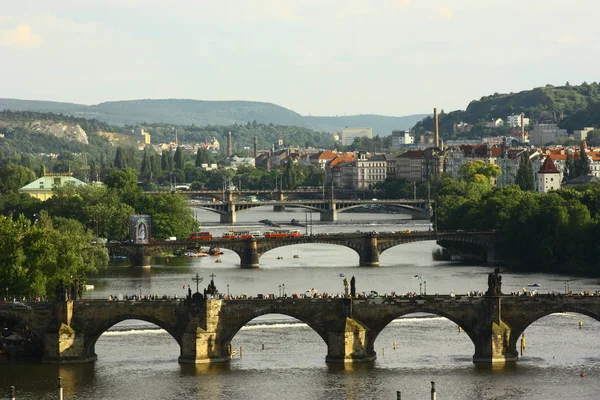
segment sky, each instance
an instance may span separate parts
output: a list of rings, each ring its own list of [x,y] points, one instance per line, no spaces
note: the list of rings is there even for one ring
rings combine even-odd
[[[434,107],[448,111],[465,108],[470,101],[494,93],[516,92],[544,85],[598,81],[600,58],[600,1],[591,0],[181,0],[0,0],[0,97],[96,104],[105,101],[153,98],[184,98],[204,100],[248,100],[274,103],[305,115],[339,115],[376,114],[396,116],[430,112]]]

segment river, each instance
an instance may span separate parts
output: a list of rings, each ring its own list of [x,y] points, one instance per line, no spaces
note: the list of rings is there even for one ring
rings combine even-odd
[[[56,399],[56,377],[62,376],[66,399],[396,399],[396,391],[401,391],[403,399],[429,399],[431,381],[435,381],[438,399],[598,399],[600,366],[600,322],[578,314],[556,314],[540,319],[526,330],[527,348],[516,366],[495,370],[475,366],[471,360],[475,348],[468,336],[447,319],[430,315],[414,314],[394,321],[380,334],[375,345],[379,357],[373,364],[350,366],[325,364],[326,345],[318,335],[305,325],[282,315],[268,315],[253,320],[236,335],[232,343],[239,353],[230,363],[213,365],[180,365],[177,361],[179,347],[169,334],[146,322],[128,320],[117,325],[101,336],[96,345],[98,362],[82,365],[51,365],[13,364],[3,360],[0,366],[0,392],[7,393],[10,385],[17,387],[17,399]],[[214,263],[215,257],[156,259],[151,269],[132,269],[121,263],[112,264],[88,281],[96,287],[86,297],[105,297],[118,294],[164,294],[183,296],[196,273],[203,277],[205,286],[213,273],[217,288],[223,293],[241,294],[272,293],[301,293],[311,288],[330,293],[343,292],[341,273],[356,278],[357,291],[388,293],[426,290],[428,294],[485,290],[490,267],[464,266],[432,260],[431,252],[438,247],[434,242],[419,242],[390,248],[381,255],[379,268],[359,268],[357,253],[344,247],[318,244],[289,246],[272,250],[261,257],[259,270],[241,270],[237,254],[226,250],[221,263]],[[390,214],[341,213],[337,224],[321,224],[314,213],[312,232],[392,231],[429,229],[427,221],[416,221]],[[503,272],[503,292],[518,291],[531,282],[539,282],[541,292],[564,291],[568,279],[570,289],[576,291],[600,288],[598,280],[545,274],[520,274]],[[257,220],[266,219],[288,224],[293,217],[304,223],[306,214],[299,210],[278,213],[262,208],[238,213],[237,229],[266,230]],[[218,224],[218,215],[197,209],[196,214],[204,229],[219,234],[229,228]]]

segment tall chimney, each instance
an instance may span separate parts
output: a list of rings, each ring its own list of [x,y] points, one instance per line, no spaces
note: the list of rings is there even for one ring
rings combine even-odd
[[[434,143],[436,148],[439,147],[439,123],[438,119],[437,108],[434,108],[433,113],[434,111]]]
[[[524,132],[525,134],[524,119],[524,113],[521,113],[521,142],[524,142],[524,137],[525,139]]]
[[[227,157],[232,157],[233,153],[232,148],[232,136],[231,132],[228,132],[227,141]]]
[[[258,155],[257,151],[257,147],[258,145],[257,146],[258,139],[257,141],[257,136],[254,136],[254,157],[255,159]]]

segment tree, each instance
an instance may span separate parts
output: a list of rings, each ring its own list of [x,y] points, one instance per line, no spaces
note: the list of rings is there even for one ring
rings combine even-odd
[[[15,164],[10,163],[0,168],[0,192],[5,193],[9,191],[16,191],[22,187],[36,179],[35,173],[31,169]]]
[[[459,176],[464,180],[468,182],[474,181],[477,182],[486,182],[491,183],[491,180],[499,176],[501,173],[500,167],[496,165],[486,163],[481,160],[476,161],[471,161],[463,164],[459,170]]]
[[[184,169],[185,159],[183,151],[182,146],[178,146],[175,152],[174,157],[174,163],[175,169],[180,170]]]
[[[92,234],[75,220],[62,218],[52,218],[43,211],[39,219],[32,223],[22,215],[14,221],[9,217],[0,216],[0,239],[3,244],[0,249],[0,284],[10,289],[11,293],[29,296],[53,296],[57,284],[61,281],[68,285],[74,283],[84,284],[87,276],[108,263],[108,254],[103,245],[91,245]]]
[[[119,146],[117,148],[114,163],[115,168],[119,169],[123,169],[127,168],[125,153],[124,148]]]
[[[203,148],[199,148],[197,151],[195,163],[195,167],[199,167],[203,164],[209,164],[212,162],[210,153],[207,149]]]
[[[532,165],[527,153],[523,151],[521,158],[518,170],[516,175],[515,182],[522,190],[527,191],[532,191],[535,189],[533,177],[533,170]]]

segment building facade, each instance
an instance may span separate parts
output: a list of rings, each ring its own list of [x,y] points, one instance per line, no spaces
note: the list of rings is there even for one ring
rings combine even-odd
[[[404,131],[394,130],[391,136],[391,145],[392,149],[398,149],[405,146],[415,144],[415,138],[413,134],[408,130]]]
[[[354,142],[355,138],[359,138],[366,137],[372,140],[372,128],[366,128],[368,127],[360,128],[357,127],[353,128],[346,127],[342,129],[341,135],[341,139],[342,145],[346,146],[350,145]]]

